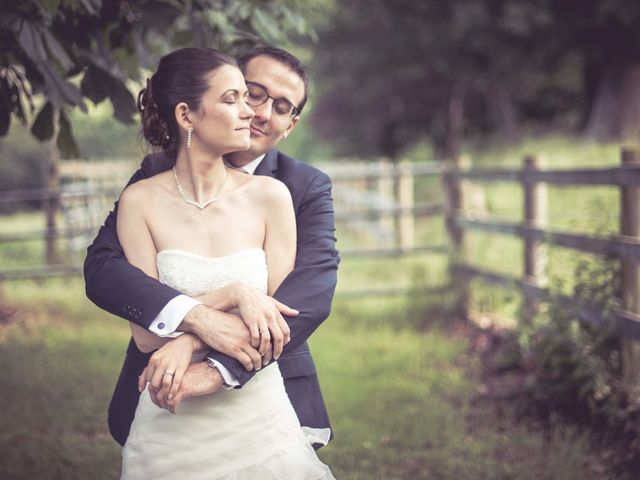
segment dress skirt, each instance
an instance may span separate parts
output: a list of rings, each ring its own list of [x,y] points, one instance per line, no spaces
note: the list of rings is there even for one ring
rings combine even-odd
[[[310,443],[310,437],[302,428],[287,396],[277,362],[258,372],[242,389],[220,390],[213,394],[185,399],[178,408],[178,413],[173,414],[153,404],[146,389],[141,396],[129,437],[123,449],[122,479],[133,480],[143,479],[228,480],[299,480],[334,479],[329,468],[320,461]]]

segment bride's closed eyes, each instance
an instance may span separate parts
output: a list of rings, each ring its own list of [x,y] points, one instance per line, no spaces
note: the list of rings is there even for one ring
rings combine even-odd
[[[237,89],[230,92],[225,92],[225,95],[223,97],[223,103],[233,104],[238,103],[241,98],[245,103],[248,97],[248,93],[246,90],[241,93]]]

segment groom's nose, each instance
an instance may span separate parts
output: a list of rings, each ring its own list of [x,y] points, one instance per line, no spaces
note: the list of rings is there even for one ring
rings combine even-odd
[[[272,99],[268,99],[265,103],[256,107],[253,107],[253,111],[255,112],[254,120],[262,122],[267,122],[271,119],[273,107],[272,103],[273,101]]]

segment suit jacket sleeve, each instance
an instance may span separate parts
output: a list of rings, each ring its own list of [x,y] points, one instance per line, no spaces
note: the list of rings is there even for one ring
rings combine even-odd
[[[297,231],[298,238],[296,260],[294,270],[288,275],[275,293],[274,298],[300,311],[298,316],[285,318],[291,330],[291,340],[284,348],[283,355],[293,351],[304,343],[315,330],[329,315],[337,280],[337,269],[339,262],[338,252],[335,248],[335,225],[333,205],[331,194],[331,181],[326,174],[319,172],[309,185],[296,215]],[[234,374],[242,386],[256,373],[247,371],[235,359],[219,352],[211,351],[208,356],[220,362]]]
[[[180,292],[157,281],[129,263],[117,238],[116,223],[118,202],[108,216],[93,243],[89,246],[84,265],[84,271],[86,294],[97,306],[113,314],[148,328],[165,305]],[[143,167],[138,170],[129,181],[128,185],[134,183],[155,173],[147,171],[143,162]]]

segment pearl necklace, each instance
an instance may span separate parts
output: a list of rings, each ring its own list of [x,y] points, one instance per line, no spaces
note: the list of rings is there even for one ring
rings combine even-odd
[[[226,183],[228,178],[228,170],[225,164],[225,177],[222,183],[218,189],[217,189],[215,197],[214,197],[203,204],[201,204],[195,201],[187,199],[185,195],[182,187],[178,179],[175,166],[172,168],[173,174],[176,184],[179,193],[184,201],[189,204],[197,207],[201,210],[203,210],[209,205],[215,202],[219,199],[220,194]]]

